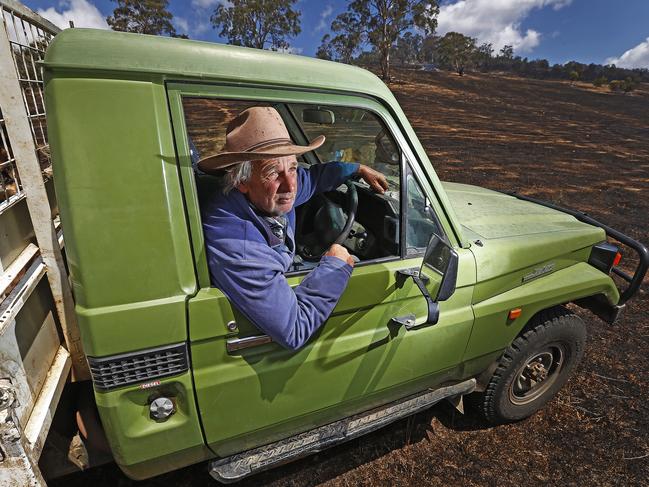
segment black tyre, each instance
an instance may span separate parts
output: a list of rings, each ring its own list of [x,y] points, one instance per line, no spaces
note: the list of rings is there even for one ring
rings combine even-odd
[[[563,386],[582,357],[586,340],[586,327],[582,320],[563,307],[556,307],[542,312],[536,316],[528,329],[514,340],[501,357],[495,371],[479,401],[479,406],[487,420],[494,423],[505,423],[520,420],[528,417],[543,407]]]

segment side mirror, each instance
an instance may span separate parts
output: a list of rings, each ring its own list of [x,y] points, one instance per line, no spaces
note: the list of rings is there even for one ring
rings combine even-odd
[[[458,254],[454,249],[437,235],[433,234],[429,242],[419,273],[420,276],[425,276],[432,277],[428,274],[438,275],[441,280],[434,299],[436,302],[448,300],[455,291],[458,269]]]
[[[455,291],[458,269],[458,254],[452,247],[434,233],[430,240],[420,269],[407,269],[398,271],[397,281],[402,283],[410,276],[426,299],[428,309],[426,322],[421,324],[415,324],[414,315],[392,318],[392,321],[404,326],[408,330],[436,324],[439,320],[439,302],[449,299]]]
[[[309,108],[302,110],[302,119],[304,122],[320,124],[325,125],[333,125],[335,122],[335,115],[333,111],[325,109],[317,109]]]

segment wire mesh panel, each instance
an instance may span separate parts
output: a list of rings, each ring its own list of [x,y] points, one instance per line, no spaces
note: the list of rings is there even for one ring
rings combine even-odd
[[[0,108],[0,206],[6,206],[12,202],[22,191],[18,174],[16,169],[15,160],[9,141],[4,118]]]
[[[43,87],[43,74],[39,62],[43,60],[46,48],[58,31],[56,27],[39,19],[17,2],[3,1],[0,5],[0,19],[4,25],[9,44],[16,76],[20,84],[22,97],[28,117],[37,157],[45,178],[51,177],[51,163],[47,133]],[[22,187],[16,169],[16,163],[0,105],[0,210],[21,195]]]

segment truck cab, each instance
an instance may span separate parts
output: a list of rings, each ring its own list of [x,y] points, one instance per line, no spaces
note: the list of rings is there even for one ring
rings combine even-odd
[[[484,412],[495,423],[525,418],[544,405],[564,383],[583,352],[584,324],[561,305],[576,302],[612,322],[639,285],[648,267],[645,247],[580,213],[483,188],[441,181],[397,101],[382,81],[364,69],[310,58],[194,41],[85,29],[69,29],[55,36],[44,61],[46,109],[56,188],[81,337],[92,375],[95,402],[115,460],[127,475],[140,479],[209,459],[211,475],[226,483],[364,433],[450,397],[457,402],[464,394],[481,393]],[[385,173],[390,184],[385,194],[376,194],[360,181],[350,181],[336,190],[317,196],[297,209],[296,258],[286,278],[293,287],[304,280],[328,244],[345,230],[343,244],[358,260],[343,296],[322,329],[299,351],[288,350],[275,343],[233,306],[224,293],[211,284],[202,227],[203,202],[219,181],[196,170],[196,159],[221,149],[228,120],[250,106],[271,106],[278,110],[296,144],[325,133],[328,143],[298,160],[304,168],[333,161],[360,162]],[[607,235],[641,255],[636,271],[621,295],[612,277],[619,247],[607,242]]]

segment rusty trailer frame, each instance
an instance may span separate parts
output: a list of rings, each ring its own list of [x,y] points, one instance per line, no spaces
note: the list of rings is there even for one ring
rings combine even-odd
[[[0,0],[0,228],[3,236],[0,242],[0,485],[19,486],[45,486],[38,462],[65,384],[72,380],[84,380],[89,378],[87,363],[81,346],[70,285],[63,255],[63,237],[59,228],[56,203],[52,187],[51,163],[48,143],[41,62],[48,45],[60,29],[15,0]]]

